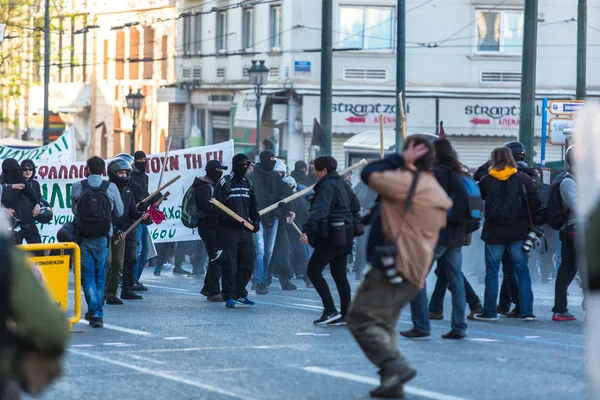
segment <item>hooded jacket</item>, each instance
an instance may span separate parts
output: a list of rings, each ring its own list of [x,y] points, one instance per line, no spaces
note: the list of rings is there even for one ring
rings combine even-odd
[[[519,173],[516,169],[508,167],[501,171],[493,170],[479,182],[479,185],[482,197],[485,202],[485,217],[491,213],[491,201],[486,201],[504,191],[513,190],[518,190],[518,195],[519,203],[514,205],[518,208],[517,216],[512,222],[506,223],[503,221],[494,221],[489,218],[485,218],[482,236],[482,240],[488,244],[508,244],[519,241],[524,240],[527,236],[530,230],[530,223],[528,207],[532,213],[539,209],[541,205],[541,200],[533,182],[527,173]],[[525,188],[525,194],[522,188]]]
[[[257,163],[253,172],[247,175],[247,179],[251,181],[254,187],[254,191],[256,198],[259,211],[260,210],[279,202],[286,197],[286,194],[291,191],[288,185],[284,182],[277,172],[272,171],[267,171],[263,168],[261,163]],[[272,227],[277,219],[281,216],[281,212],[275,211],[264,215],[261,219],[262,225],[268,228]]]
[[[210,201],[214,196],[214,187],[216,183],[211,180],[208,176],[203,176],[195,179],[192,185],[194,187],[196,207],[205,217],[200,217],[200,224],[216,224],[217,211]]]
[[[447,220],[447,226],[441,230],[438,244],[449,247],[460,247],[464,246],[467,240],[466,226],[463,224],[453,223]],[[449,197],[451,194],[451,182],[456,172],[452,171],[450,162],[440,161],[433,169],[434,175],[439,184],[444,190]]]

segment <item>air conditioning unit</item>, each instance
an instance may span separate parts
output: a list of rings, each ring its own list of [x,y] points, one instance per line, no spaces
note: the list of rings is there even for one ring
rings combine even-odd
[[[482,71],[480,74],[480,83],[520,83],[522,76],[521,72],[514,71],[510,72],[502,71]]]
[[[387,80],[387,69],[379,68],[361,68],[349,67],[343,69],[343,80],[364,80],[379,81],[383,81]]]

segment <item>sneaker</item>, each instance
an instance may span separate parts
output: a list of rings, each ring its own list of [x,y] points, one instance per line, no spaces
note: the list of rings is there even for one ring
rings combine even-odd
[[[511,310],[510,309],[505,309],[498,306],[497,310],[497,314],[502,315],[500,316],[505,316],[509,314]]]
[[[143,298],[142,296],[132,291],[128,291],[124,292],[122,290],[121,295],[121,299],[128,300],[142,300]]]
[[[154,276],[160,276],[161,274],[161,270],[159,269],[155,269],[154,272]]]
[[[234,300],[230,298],[231,299],[227,299],[225,303],[226,308],[230,308],[231,309],[236,307],[235,301]]]
[[[101,318],[91,318],[91,319],[88,324],[94,328],[102,328],[103,326],[103,319]]]
[[[326,325],[330,326],[345,326],[347,325],[345,316],[342,316],[341,318],[331,322]]]
[[[288,281],[283,283],[282,284],[282,290],[285,291],[297,290],[297,286]]]
[[[236,300],[235,301],[236,306],[247,307],[251,307],[255,305],[255,302],[250,300],[246,297],[241,297]]]
[[[467,319],[472,320],[476,319],[473,317],[477,314],[481,314],[483,311],[483,307],[481,303],[478,303],[478,304],[472,307],[470,307],[470,312],[468,316],[467,315]]]
[[[430,337],[431,334],[425,332],[419,331],[414,328],[410,329],[412,330],[404,331],[400,332],[400,335],[406,338],[413,339],[424,339]]]
[[[341,314],[339,312],[335,311],[333,312],[323,312],[322,316],[318,319],[314,321],[314,325],[319,326],[327,325],[342,318]]]
[[[207,287],[203,287],[200,292],[201,295],[205,296],[209,296],[209,293],[207,289],[205,288]]]
[[[454,330],[451,330],[449,333],[442,335],[442,338],[445,339],[462,339],[466,337],[468,335],[465,333],[458,332]]]
[[[506,318],[510,318],[513,319],[517,318],[521,318],[523,317],[520,312],[519,313],[515,307],[510,313],[506,315]]]
[[[147,289],[142,283],[138,283],[134,285],[133,291],[139,292],[137,291],[143,292],[148,291],[148,287]]]
[[[499,320],[498,316],[490,317],[486,316],[482,313],[483,314],[477,314],[474,316],[474,320],[481,321],[483,321],[494,322]]]
[[[178,268],[174,268],[172,272],[173,275],[189,275],[190,273],[190,271],[184,270],[184,269],[180,267]]]
[[[439,312],[429,311],[429,318],[433,320],[442,320],[444,316],[443,317],[443,312]]]
[[[222,294],[218,293],[219,294],[207,296],[207,300],[211,302],[224,302],[225,300],[223,299]]]
[[[211,264],[212,263],[218,260],[221,255],[223,254],[223,250],[218,250],[217,249],[215,258],[210,260]]]
[[[263,283],[257,283],[256,286],[256,294],[259,295],[265,295],[269,293],[269,292],[265,284]]]
[[[554,313],[552,317],[552,320],[557,322],[564,321],[573,321],[577,320],[578,317],[571,314],[567,311],[567,312],[558,313]]]
[[[528,322],[532,322],[537,321],[537,317],[535,315],[531,314],[532,315],[527,315],[522,317],[524,321]]]
[[[122,300],[115,296],[111,296],[106,299],[106,303],[110,305],[120,305],[124,304]]]

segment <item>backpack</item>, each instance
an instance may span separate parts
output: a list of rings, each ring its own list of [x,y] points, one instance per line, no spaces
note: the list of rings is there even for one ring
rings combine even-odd
[[[486,201],[485,212],[486,210],[485,218],[497,225],[510,225],[516,220],[521,209],[521,179],[514,179],[510,178],[506,181],[500,181],[490,176],[490,181],[491,188],[490,193]]]
[[[471,233],[479,228],[484,208],[482,199],[479,187],[475,181],[469,176],[455,173],[446,167],[450,175],[450,193],[449,195],[453,202],[453,207],[448,212],[448,221],[457,224],[465,225],[466,233]]]
[[[548,225],[556,230],[562,229],[567,222],[569,217],[569,211],[565,210],[560,191],[560,187],[564,179],[571,178],[571,175],[567,175],[556,181],[550,186],[547,206],[546,207],[546,216]]]
[[[77,207],[78,214],[75,221],[78,235],[81,238],[94,238],[108,236],[111,228],[111,219],[112,209],[110,200],[107,193],[110,183],[107,181],[103,181],[101,187],[91,187],[87,180],[82,180],[82,193],[78,200]]]

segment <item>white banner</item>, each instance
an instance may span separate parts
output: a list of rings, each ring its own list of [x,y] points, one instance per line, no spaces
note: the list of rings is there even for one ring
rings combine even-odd
[[[180,218],[182,198],[197,176],[205,176],[205,166],[208,161],[216,159],[230,167],[234,149],[233,140],[218,144],[169,152],[162,183],[167,183],[178,175],[182,175],[179,179],[162,193],[170,192],[169,198],[160,205],[159,209],[165,213],[167,220],[158,225],[149,225],[150,235],[155,243],[181,241],[199,240],[199,235],[183,225]],[[50,202],[54,212],[54,217],[50,224],[38,225],[43,243],[56,243],[56,233],[65,222],[74,220],[71,210],[71,188],[74,183],[84,179],[85,162],[74,163],[48,164],[38,166],[37,178],[42,188],[42,196]],[[164,157],[164,153],[147,156],[147,166],[146,170],[149,177],[149,191],[153,193],[157,188]]]
[[[72,163],[76,161],[75,134],[74,128],[71,126],[55,141],[45,146],[38,147],[27,149],[22,149],[5,146],[0,146],[0,161],[9,158],[13,158],[20,162],[25,159],[32,159],[37,166],[44,164],[57,163]]]

